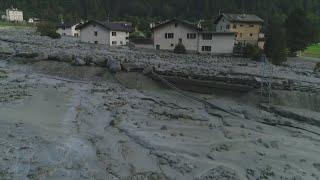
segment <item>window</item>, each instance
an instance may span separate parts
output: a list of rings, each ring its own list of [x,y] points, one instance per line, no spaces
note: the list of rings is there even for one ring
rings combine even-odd
[[[202,46],[202,51],[207,52],[211,52],[211,46]]]
[[[243,27],[245,25],[241,24],[240,27]]]
[[[116,32],[112,32],[112,36],[116,36],[118,34]]]
[[[94,41],[94,44],[98,44],[98,41]]]
[[[223,27],[221,25],[220,27],[221,31]]]
[[[123,45],[123,41],[120,41],[120,44]]]
[[[226,25],[226,29],[230,29],[230,25]]]
[[[156,49],[159,50],[160,49],[160,45],[156,45]]]
[[[117,45],[117,41],[112,41],[112,45]]]
[[[233,29],[236,29],[237,27],[237,25],[233,25]]]
[[[178,27],[178,23],[175,23],[175,27]]]
[[[67,28],[63,27],[62,26],[62,30],[65,30]]]
[[[252,38],[253,34],[252,33],[249,34]]]
[[[235,35],[236,39],[238,36],[236,33]]]
[[[196,33],[188,33],[187,35],[187,39],[196,39]]]
[[[249,25],[249,27],[254,27],[254,25]]]
[[[77,37],[79,36],[78,33],[74,33],[74,36]]]
[[[62,33],[63,36],[67,35],[65,34],[67,33]]]
[[[173,45],[175,44],[171,44],[171,47],[175,46]]]
[[[96,30],[94,33],[95,36],[98,36],[98,32]]]
[[[129,37],[126,37],[126,40],[129,40]]]
[[[174,37],[174,33],[165,33],[165,38],[168,39],[173,39]]]
[[[203,34],[202,37],[203,35],[203,40],[212,40],[212,34]]]
[[[242,33],[240,33],[240,37],[242,38]]]

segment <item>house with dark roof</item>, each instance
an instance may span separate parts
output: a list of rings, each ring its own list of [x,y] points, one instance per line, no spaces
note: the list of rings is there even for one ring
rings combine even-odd
[[[66,22],[61,22],[61,23],[56,25],[57,30],[57,34],[58,33],[62,36],[72,36],[79,37],[80,35],[80,30],[76,30],[76,27],[82,24],[82,22],[78,23],[80,22],[70,22],[64,23]]]
[[[219,32],[231,32],[235,33],[235,35],[236,43],[245,44],[249,43],[254,45],[258,45],[259,39],[260,30],[264,23],[264,20],[263,20],[257,16],[252,14],[233,14],[223,13],[216,19],[215,23],[216,25],[216,31]]]
[[[99,44],[105,44],[115,46],[128,44],[127,43],[129,40],[129,34],[134,31],[134,28],[132,27],[132,23],[126,22],[112,22],[94,21],[90,21],[78,26],[76,29],[81,31],[81,35],[80,36],[81,42]]]
[[[205,31],[201,28],[189,22],[182,20],[174,19],[158,25],[152,28],[154,41],[154,49],[163,50],[174,50],[178,44],[183,44],[188,52],[194,52],[207,53],[222,54],[232,54],[235,40],[234,33],[230,32],[221,32]]]

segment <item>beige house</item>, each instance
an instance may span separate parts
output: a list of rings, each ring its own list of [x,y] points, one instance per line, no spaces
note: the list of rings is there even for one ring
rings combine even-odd
[[[255,15],[249,14],[230,14],[222,13],[215,22],[216,26],[216,31],[219,32],[231,32],[235,33],[236,44],[237,43],[245,44],[249,43],[254,45],[258,45],[259,40],[259,36],[261,28],[264,22],[265,21]]]
[[[134,30],[132,26],[132,23],[124,22],[108,22],[94,21],[90,21],[76,27],[76,30],[80,30],[80,36],[81,42],[91,43],[98,44],[105,44],[115,46],[126,45],[129,40],[129,34]]]
[[[16,8],[10,7],[12,8],[6,9],[6,15],[7,21],[23,21],[23,11],[21,11]]]
[[[187,51],[194,52],[206,53],[223,54],[232,54],[234,45],[234,33],[228,32],[215,32],[205,31],[197,26],[185,21],[177,19],[173,19],[157,26],[153,28],[154,49],[163,50],[175,50],[176,45],[180,44],[184,45]]]

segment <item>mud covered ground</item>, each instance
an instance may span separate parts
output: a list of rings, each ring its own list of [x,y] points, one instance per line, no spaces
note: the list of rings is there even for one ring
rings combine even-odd
[[[217,180],[268,179],[285,180],[320,179],[320,136],[311,132],[320,132],[319,112],[305,109],[280,106],[258,105],[248,101],[257,97],[249,94],[238,96],[222,96],[217,94],[207,95],[193,94],[236,115],[232,115],[216,110],[186,98],[142,76],[135,74],[118,74],[116,79],[103,67],[73,67],[60,62],[43,61],[22,65],[20,60],[15,58],[6,63],[1,59],[0,64],[0,179],[70,179],[79,180],[83,179],[164,180],[168,179],[189,180]],[[279,126],[271,126],[260,122],[269,122],[290,125],[301,129]],[[126,85],[140,88],[130,89],[118,83],[119,78]],[[219,113],[223,118],[217,117]]]

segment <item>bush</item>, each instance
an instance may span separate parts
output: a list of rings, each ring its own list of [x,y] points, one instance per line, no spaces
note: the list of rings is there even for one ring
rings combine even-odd
[[[243,51],[243,56],[246,58],[251,58],[253,60],[259,61],[261,56],[263,53],[263,51],[256,45],[246,44],[248,45],[244,46]]]
[[[179,54],[186,54],[186,49],[184,45],[179,43],[175,48],[174,51],[174,53]]]
[[[320,62],[318,63],[317,63],[314,69],[314,72],[320,72]]]
[[[271,56],[270,56],[272,64],[276,65],[280,65],[287,61],[287,54],[286,50],[282,50],[280,49],[277,51],[273,52]]]
[[[41,36],[47,36],[52,38],[55,39],[61,38],[61,35],[56,32],[57,30],[54,25],[53,25],[49,23],[40,23],[42,24],[38,24],[37,28],[37,32],[39,32]]]

